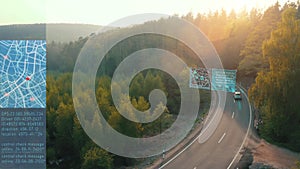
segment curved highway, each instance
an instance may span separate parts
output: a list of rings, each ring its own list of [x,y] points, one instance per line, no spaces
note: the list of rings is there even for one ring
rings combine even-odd
[[[224,169],[233,168],[233,164],[245,141],[250,128],[251,120],[251,108],[247,97],[242,90],[242,100],[234,101],[232,93],[226,93],[227,97],[225,107],[222,118],[218,126],[212,135],[205,142],[201,141],[201,137],[171,159],[169,161],[165,161],[161,168],[168,169]]]

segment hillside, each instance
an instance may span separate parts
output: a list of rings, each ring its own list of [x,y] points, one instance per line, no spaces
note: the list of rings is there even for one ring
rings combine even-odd
[[[0,38],[1,40],[16,39],[43,39],[47,38],[47,41],[50,42],[54,41],[59,42],[65,42],[74,41],[78,39],[80,37],[84,37],[89,35],[92,33],[96,32],[102,27],[97,25],[79,24],[27,24],[25,25],[10,25],[0,26]]]

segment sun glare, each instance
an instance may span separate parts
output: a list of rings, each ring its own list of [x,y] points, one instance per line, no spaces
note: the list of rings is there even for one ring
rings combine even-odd
[[[22,7],[15,6],[15,2],[8,2],[4,7],[0,7],[3,15],[0,16],[0,24],[40,23],[44,22],[49,23],[79,23],[92,24],[105,25],[126,16],[145,13],[155,13],[173,15],[175,14],[180,15],[185,15],[189,12],[192,12],[193,14],[202,13],[202,14],[212,12],[223,9],[229,14],[233,9],[238,13],[244,10],[250,11],[252,8],[256,8],[262,11],[278,1],[282,5],[288,0],[208,0],[185,1],[183,0],[167,0],[161,1],[157,0],[145,1],[130,0],[126,1],[114,0],[107,1],[91,0],[82,1],[78,0],[34,0],[30,3],[26,0],[18,0],[23,3]],[[15,9],[18,13],[11,11],[7,6]],[[297,1],[295,0],[290,0],[290,2]]]
[[[231,4],[226,7],[230,9],[226,11],[229,12],[232,10],[232,9],[236,11],[236,12],[240,12],[241,10],[246,8],[248,6],[246,6],[244,1],[237,1],[230,3]]]

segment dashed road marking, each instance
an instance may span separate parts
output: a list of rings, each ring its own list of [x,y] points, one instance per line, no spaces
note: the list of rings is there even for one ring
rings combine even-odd
[[[220,139],[219,138],[218,144],[221,143],[224,138],[226,134],[225,132]]]

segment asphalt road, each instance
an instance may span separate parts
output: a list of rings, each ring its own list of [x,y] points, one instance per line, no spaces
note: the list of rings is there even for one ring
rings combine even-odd
[[[232,93],[227,93],[227,97],[224,111],[220,122],[218,126],[210,137],[202,144],[203,140],[199,139],[197,140],[186,149],[175,156],[176,157],[168,161],[165,161],[161,168],[168,169],[220,169],[233,168],[232,162],[233,163],[243,144],[246,136],[250,121],[251,116],[249,104],[245,94],[243,93],[241,101],[234,101]]]

